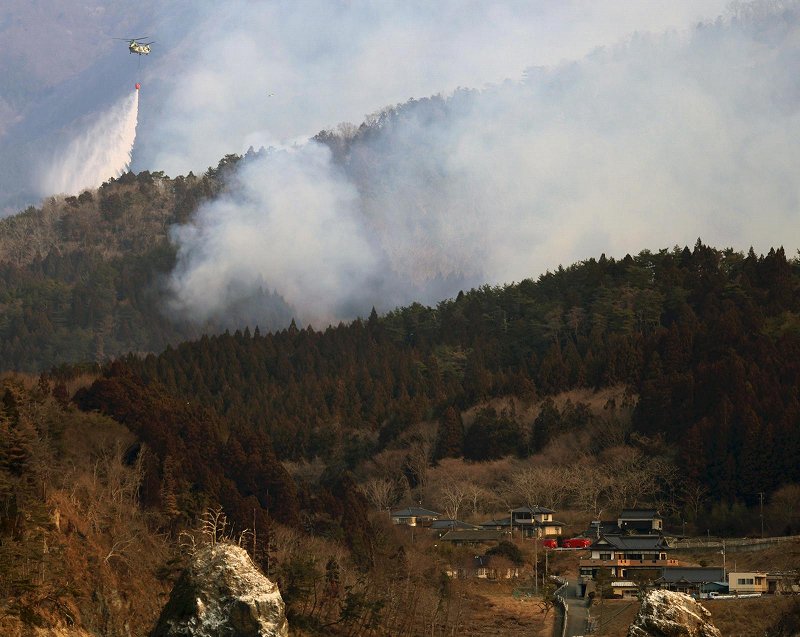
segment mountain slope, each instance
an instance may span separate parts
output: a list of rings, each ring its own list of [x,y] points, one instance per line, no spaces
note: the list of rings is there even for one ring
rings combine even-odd
[[[200,178],[190,175],[173,179],[146,172],[110,180],[95,192],[87,191],[76,197],[47,200],[40,209],[32,208],[0,222],[0,370],[38,371],[65,363],[98,362],[130,352],[160,351],[168,344],[237,326],[255,316],[262,327],[273,328],[288,324],[292,314],[282,299],[269,290],[257,290],[228,308],[228,312],[198,324],[172,317],[165,282],[175,263],[175,249],[167,236],[172,225],[186,221],[199,204],[221,192],[230,157]]]

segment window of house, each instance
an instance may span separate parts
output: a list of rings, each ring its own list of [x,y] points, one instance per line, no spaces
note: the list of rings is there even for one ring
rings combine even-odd
[[[739,585],[753,585],[754,583],[754,579],[752,578],[738,578],[737,583]]]
[[[600,553],[598,557],[602,560],[610,560],[611,558],[611,553]]]

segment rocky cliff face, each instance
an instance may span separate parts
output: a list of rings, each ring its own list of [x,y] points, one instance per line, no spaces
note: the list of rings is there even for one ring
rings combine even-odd
[[[634,622],[629,629],[627,637],[721,637],[721,633],[710,621],[711,613],[692,598],[685,594],[662,590],[654,590],[647,594],[642,604],[639,612]]]
[[[243,549],[232,544],[218,544],[200,549],[176,584],[154,630],[150,637],[218,637],[222,635],[233,637],[287,637],[288,631],[284,604],[277,586],[259,572]]]

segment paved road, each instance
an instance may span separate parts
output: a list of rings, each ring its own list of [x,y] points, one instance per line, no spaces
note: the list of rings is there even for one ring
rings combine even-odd
[[[588,611],[588,600],[579,597],[580,588],[576,580],[568,580],[568,584],[562,593],[568,606],[568,620],[566,634],[569,637],[573,637],[586,634]]]

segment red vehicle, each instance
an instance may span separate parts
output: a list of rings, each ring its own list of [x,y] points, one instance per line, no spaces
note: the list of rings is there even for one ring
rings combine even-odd
[[[554,549],[558,547],[558,543],[556,539],[542,539],[541,543],[543,547],[548,548]]]
[[[591,545],[592,541],[591,539],[583,537],[575,537],[577,538],[562,539],[561,544],[562,548],[577,549],[583,549],[587,548]]]

